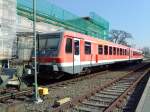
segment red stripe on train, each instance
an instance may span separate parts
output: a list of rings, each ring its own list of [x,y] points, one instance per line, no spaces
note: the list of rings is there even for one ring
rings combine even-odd
[[[60,63],[62,62],[62,59],[61,58],[57,58],[47,57],[38,57],[37,60],[38,62],[43,63],[53,62]]]

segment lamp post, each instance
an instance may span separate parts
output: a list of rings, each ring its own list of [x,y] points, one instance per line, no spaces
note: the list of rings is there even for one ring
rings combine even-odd
[[[34,79],[35,83],[34,81],[35,85],[35,102],[37,103],[42,102],[42,101],[39,96],[38,88],[37,79],[37,54],[36,56],[37,52],[37,45],[36,32],[36,0],[33,0],[33,29],[34,43]]]

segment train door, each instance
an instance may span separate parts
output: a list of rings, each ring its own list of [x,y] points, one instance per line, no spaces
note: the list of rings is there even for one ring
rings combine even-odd
[[[73,64],[73,73],[76,74],[74,73],[79,73],[80,71],[80,66],[81,64],[80,60],[81,62],[80,57],[80,39],[74,38],[74,48],[73,61],[74,59]]]

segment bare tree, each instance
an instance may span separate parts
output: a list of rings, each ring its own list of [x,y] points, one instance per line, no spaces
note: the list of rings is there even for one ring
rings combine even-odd
[[[127,43],[126,39],[130,39],[133,38],[131,34],[121,30],[111,30],[110,32],[110,36],[109,40],[115,43],[122,44],[123,45],[130,46],[128,42]]]

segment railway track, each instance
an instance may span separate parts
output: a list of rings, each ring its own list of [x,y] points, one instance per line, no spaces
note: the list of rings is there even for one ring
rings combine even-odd
[[[13,99],[18,97],[22,95],[27,95],[29,92],[30,94],[33,93],[34,88],[30,87],[25,90],[21,91],[20,91],[14,88],[4,89],[0,89],[0,102],[3,103],[8,102],[6,101],[10,99],[14,98]],[[87,79],[91,79],[99,75],[105,74],[109,72],[110,71],[106,70],[104,71],[95,73],[87,75],[81,76],[79,78],[79,76],[75,78],[62,81],[47,85],[46,87],[52,89],[50,90],[58,88],[59,87],[63,87],[70,84],[74,84],[78,82],[79,81],[85,80]]]
[[[100,75],[105,74],[109,72],[108,70],[100,72],[99,72],[88,75],[78,77],[71,79],[59,82],[52,84],[51,84],[46,87],[53,89],[53,88],[62,87],[66,85],[73,84],[74,84],[78,81],[80,81],[93,78],[97,76],[98,75]]]
[[[18,97],[22,95],[28,95],[29,92],[29,94],[33,93],[34,88],[30,87],[27,88],[27,89],[20,91],[14,88],[5,89],[1,89],[0,92],[0,102],[4,102],[4,103],[9,99],[13,98],[13,99]],[[46,87],[52,89],[59,87],[61,87],[71,84],[75,84],[76,82],[92,78],[96,77],[98,75],[104,74],[109,72],[110,71],[106,70],[101,72],[90,74],[91,75],[86,75],[78,77],[71,79],[66,80],[59,82],[55,82],[57,83],[50,84],[44,87]]]
[[[74,79],[70,79],[65,81],[59,82],[45,86],[47,87],[51,90],[49,91],[52,91],[56,89],[60,91],[59,87],[60,88],[62,88],[68,85],[74,85],[78,82],[86,80],[87,82],[87,80],[91,80],[92,78],[97,79],[98,77],[97,77],[98,75],[102,75],[102,73],[105,77],[106,73],[108,73],[106,79],[106,80],[111,82],[119,79],[115,77],[117,76],[117,75],[114,77],[111,76],[110,78],[110,72],[108,71],[102,71],[104,72],[95,73],[88,75],[80,77],[78,77]],[[27,96],[33,93],[34,93],[33,90],[33,88],[29,88],[23,91],[17,91],[13,90],[15,91],[11,90],[13,91],[9,90],[10,91],[6,90],[7,91],[3,94],[2,95],[0,91],[0,102],[5,104],[6,101],[6,105],[8,100],[8,103],[11,102],[11,100],[13,105],[14,104],[16,103],[14,102],[13,101],[16,101],[19,99],[19,100],[23,97]],[[136,65],[137,66],[129,69],[124,70],[128,72],[130,73],[125,73],[125,75],[126,75],[139,69],[140,68],[141,68],[147,65],[147,62],[146,64]],[[64,110],[68,108],[64,108],[63,105],[57,108],[53,108],[55,112],[56,111],[58,110],[59,112],[59,108],[61,110],[65,109]],[[66,107],[70,107],[70,104],[71,104],[72,107],[72,104],[75,105],[74,103],[70,103],[69,102],[69,106],[68,104],[64,104],[68,106]],[[78,102],[79,101],[77,97],[76,102]],[[75,112],[76,108],[75,108],[71,108],[74,109]],[[118,76],[120,80],[121,77]],[[101,78],[101,76],[99,76],[99,78]],[[80,101],[81,102],[82,102],[81,98]],[[102,85],[100,88],[103,87]],[[99,80],[101,79],[98,79],[98,81]],[[105,86],[105,81],[104,84]],[[105,78],[104,76],[103,78]],[[96,91],[98,91],[97,89]],[[51,108],[50,110],[52,110]]]
[[[101,86],[92,91],[90,91],[86,94],[85,95],[76,97],[71,100],[71,101],[64,104],[58,107],[53,109],[53,112],[58,112],[66,110],[69,111],[74,112],[78,111],[87,112],[98,112],[102,111],[109,112],[116,108],[117,107],[121,105],[121,103],[128,94],[129,92],[133,91],[134,88],[142,79],[149,71],[150,69],[146,70],[147,65],[144,65],[137,68],[133,71],[128,73],[128,74],[124,76],[113,80],[107,83],[103,86]]]

